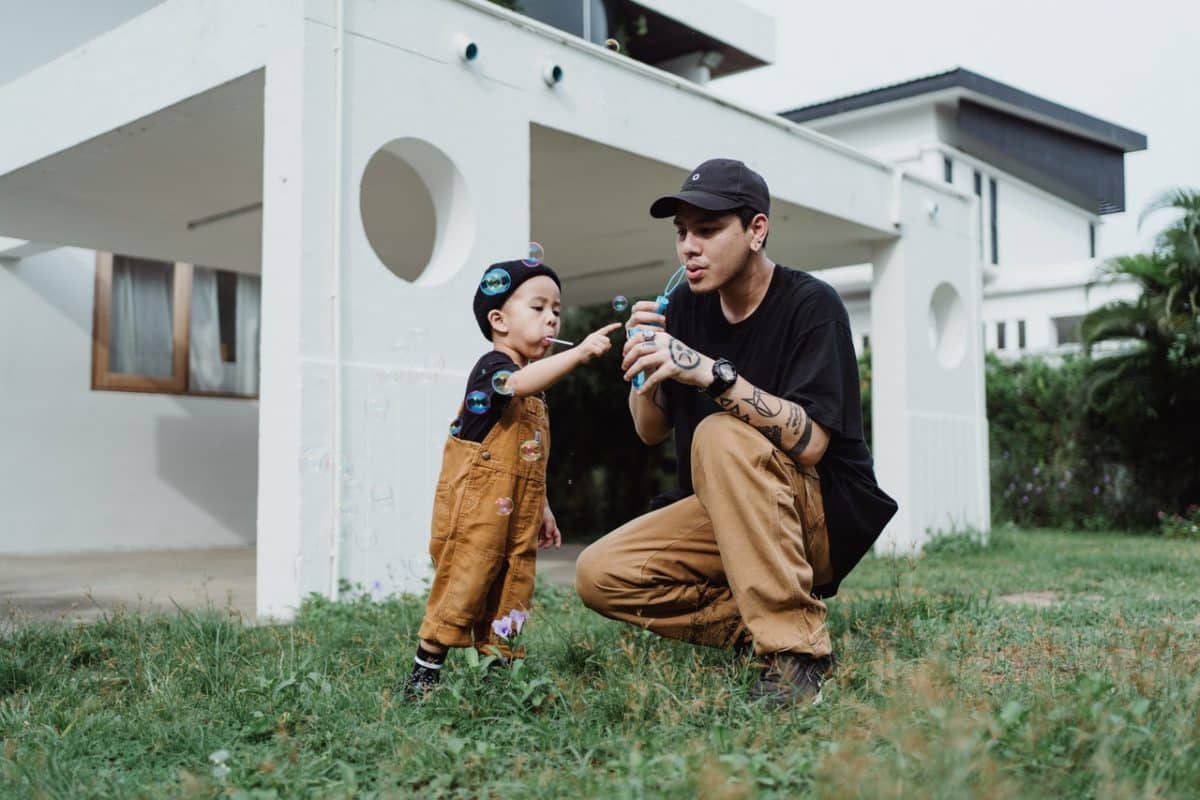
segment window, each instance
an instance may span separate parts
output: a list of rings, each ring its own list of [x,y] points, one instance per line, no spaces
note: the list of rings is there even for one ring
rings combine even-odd
[[[1020,351],[1026,349],[1026,324],[1025,320],[1017,320],[1017,346]]]
[[[1006,323],[1000,320],[997,324],[996,348],[999,350],[1006,350]]]
[[[202,267],[99,252],[97,256],[93,349],[92,389],[244,397],[257,397],[259,373],[260,277]]]
[[[1070,315],[1072,316],[1056,317],[1052,319],[1056,334],[1057,344],[1061,345],[1070,344],[1077,344],[1082,342],[1081,329],[1082,315]]]
[[[977,205],[978,211],[978,223],[977,227],[978,235],[978,255],[981,262],[984,257],[983,201],[982,180],[982,173],[978,170],[973,170],[973,190],[975,195],[978,199]]]
[[[953,160],[948,156],[943,156],[943,173],[944,181],[953,184]]]
[[[1096,228],[1095,223],[1089,222],[1089,258],[1096,258]]]
[[[989,185],[990,228],[991,246],[991,263],[998,266],[998,234],[997,183],[994,178],[989,178]]]

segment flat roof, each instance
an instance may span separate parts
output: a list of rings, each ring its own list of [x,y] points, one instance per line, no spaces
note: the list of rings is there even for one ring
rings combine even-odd
[[[833,99],[782,112],[783,116],[799,124],[937,92],[957,89],[981,103],[996,106],[1012,113],[1080,135],[1124,152],[1140,151],[1148,147],[1145,135],[1037,96],[960,67],[948,71]]]

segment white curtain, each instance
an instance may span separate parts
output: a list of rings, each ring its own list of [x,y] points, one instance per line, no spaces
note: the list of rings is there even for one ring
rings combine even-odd
[[[260,277],[237,274],[235,298],[235,345],[232,363],[222,359],[217,271],[197,266],[193,271],[189,363],[189,387],[196,391],[252,395],[258,392],[260,325]]]
[[[173,335],[172,330],[172,289],[173,265],[118,256],[113,263],[109,358],[109,372],[161,378],[170,378],[172,374]]]

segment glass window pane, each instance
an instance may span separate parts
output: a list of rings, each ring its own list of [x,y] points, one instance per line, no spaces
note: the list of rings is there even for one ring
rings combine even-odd
[[[109,372],[169,379],[173,374],[173,303],[174,269],[172,263],[114,255],[110,315],[109,346]]]

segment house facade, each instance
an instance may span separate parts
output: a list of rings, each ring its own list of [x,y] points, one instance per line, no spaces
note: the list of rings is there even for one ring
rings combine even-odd
[[[987,529],[989,519],[980,308],[982,283],[972,231],[977,201],[969,194],[778,117],[739,107],[707,92],[706,79],[771,61],[773,21],[733,2],[660,0],[614,4],[624,11],[626,51],[481,0],[372,3],[355,0],[166,0],[0,85],[0,106],[25,124],[0,130],[0,305],[5,332],[0,351],[7,389],[0,401],[0,425],[11,448],[0,487],[0,553],[255,543],[259,615],[286,620],[309,592],[336,597],[343,582],[418,591],[428,573],[427,530],[440,450],[469,368],[482,346],[467,303],[485,263],[522,254],[535,239],[563,278],[567,303],[655,295],[674,268],[673,231],[648,217],[643,200],[680,184],[691,166],[717,154],[740,155],[769,179],[773,194],[771,253],[780,262],[811,270],[872,263],[875,452],[878,476],[902,507],[879,545],[886,552],[913,552],[935,530],[955,525]]]
[[[782,115],[903,168],[944,183],[978,198],[972,229],[984,278],[983,319],[988,350],[1007,357],[1078,349],[1081,316],[1107,302],[1137,296],[1133,284],[1095,285],[1104,215],[1125,211],[1124,155],[1146,149],[1146,136],[964,69],[958,69],[791,110]],[[870,339],[869,266],[864,265],[829,274],[851,309],[859,348]]]

